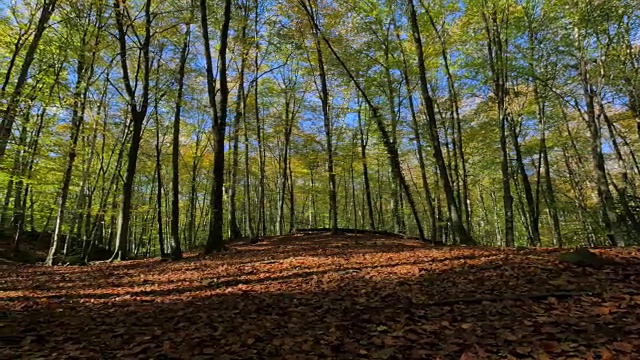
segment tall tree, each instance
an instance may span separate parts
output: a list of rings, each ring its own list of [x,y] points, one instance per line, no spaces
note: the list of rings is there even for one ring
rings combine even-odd
[[[224,5],[222,24],[221,28],[218,58],[219,92],[219,103],[216,99],[217,92],[214,74],[209,31],[206,0],[200,0],[201,28],[203,34],[208,96],[208,101],[213,113],[212,130],[214,151],[213,177],[210,199],[210,214],[208,235],[205,249],[205,253],[210,253],[214,251],[220,251],[224,248],[223,229],[223,209],[224,163],[224,147],[229,91],[227,80],[227,55],[229,28],[231,17],[231,0],[225,0]]]
[[[151,0],[146,0],[144,6],[144,35],[140,38],[137,33],[135,35],[137,39],[137,55],[138,60],[134,72],[130,72],[129,63],[129,31],[134,24],[129,23],[131,17],[128,6],[121,0],[114,0],[114,13],[117,29],[117,37],[123,84],[128,103],[131,121],[133,128],[127,158],[127,164],[122,191],[117,230],[115,251],[112,260],[126,260],[129,256],[129,238],[133,189],[142,134],[143,125],[149,108],[150,88],[150,75],[151,69],[150,50],[152,35],[152,24],[153,16],[151,10]],[[141,84],[138,83],[140,75],[142,77]],[[139,84],[142,90],[138,93]]]
[[[508,4],[493,0],[483,0],[482,20],[487,38],[486,42],[488,61],[491,72],[493,84],[493,92],[496,98],[500,133],[501,166],[505,232],[505,246],[510,247],[515,246],[513,210],[513,196],[511,190],[511,176],[508,145],[507,130],[509,120],[507,110],[508,55],[507,56],[508,39],[505,33],[508,22],[509,12]]]
[[[171,232],[172,258],[179,259],[183,256],[180,242],[179,225],[180,214],[179,205],[180,192],[179,173],[180,168],[179,164],[180,148],[180,127],[182,112],[184,92],[185,75],[189,51],[191,36],[191,23],[193,18],[195,7],[192,2],[190,5],[190,14],[188,19],[185,23],[185,31],[182,46],[180,52],[180,60],[178,68],[177,89],[175,109],[173,122],[172,143],[172,188],[171,211]]]
[[[373,119],[380,134],[388,159],[394,179],[399,182],[402,189],[407,199],[413,215],[420,239],[426,240],[415,202],[411,193],[410,189],[402,171],[398,150],[396,146],[393,142],[378,108],[373,102],[360,83],[332,45],[328,38],[323,34],[311,10],[304,1],[300,0],[298,2],[306,13],[308,19],[328,48],[340,65],[361,96],[371,112]]]
[[[416,12],[413,0],[408,0],[408,20],[411,25],[413,42],[415,43],[419,73],[420,88],[427,115],[429,134],[434,157],[440,177],[448,207],[453,229],[460,243],[465,244],[474,244],[475,242],[465,228],[454,194],[440,142],[436,117],[434,103],[429,91],[422,40]]]
[[[50,247],[45,263],[49,266],[53,265],[54,259],[62,233],[62,229],[74,164],[77,154],[78,141],[85,118],[86,105],[89,87],[89,82],[93,76],[96,57],[102,30],[103,14],[103,8],[99,5],[94,8],[92,3],[85,9],[85,13],[78,13],[78,18],[85,19],[81,26],[80,42],[77,55],[75,72],[76,76],[73,95],[73,104],[71,120],[71,134],[69,143],[68,158],[66,168],[64,172],[60,193],[60,197],[54,231]],[[67,237],[66,248],[71,240]]]
[[[328,80],[320,35],[317,28],[312,25],[319,79],[320,83],[319,92],[321,104],[323,123],[325,134],[325,147],[327,159],[327,169],[329,189],[329,218],[330,228],[332,233],[337,233],[338,229],[338,213],[336,176],[334,168],[334,162],[333,125],[330,110],[330,100],[328,86]],[[307,7],[310,17],[313,17],[313,23],[317,24],[319,21],[319,9],[317,9],[317,3],[313,4],[309,0]]]
[[[48,26],[49,21],[54,12],[57,4],[57,0],[44,0],[36,28],[26,53],[17,79],[6,107],[2,115],[2,119],[0,122],[0,161],[1,163],[4,159],[9,138],[10,138],[15,118],[28,77],[31,66],[35,59],[36,53],[43,35]],[[7,77],[11,73],[7,72]]]

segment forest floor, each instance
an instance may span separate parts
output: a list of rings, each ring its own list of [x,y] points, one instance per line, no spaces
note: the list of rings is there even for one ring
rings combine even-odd
[[[142,260],[77,267],[48,267],[0,263],[0,358],[203,359],[399,359],[640,359],[640,252],[639,248],[595,250],[602,255],[619,263],[596,270],[558,262],[559,249],[516,250],[476,247],[433,247],[413,241],[381,236],[316,234],[267,238],[259,244],[233,244],[227,252],[206,257],[191,255],[180,261]]]

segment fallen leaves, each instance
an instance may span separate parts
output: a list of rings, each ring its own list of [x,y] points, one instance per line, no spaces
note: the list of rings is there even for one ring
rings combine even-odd
[[[615,342],[612,344],[612,348],[619,351],[626,353],[632,353],[634,350],[634,346],[628,343],[624,342]]]
[[[597,252],[626,266],[605,267],[599,270],[559,264],[556,249],[540,249],[523,251],[487,248],[436,248],[401,239],[355,235],[333,236],[320,234],[266,239],[258,245],[233,244],[232,251],[207,258],[191,256],[180,262],[150,260],[65,268],[19,267],[11,270],[0,285],[0,323],[0,339],[11,346],[0,350],[0,358],[57,357],[68,354],[76,359],[101,353],[106,358],[211,358],[226,359],[263,358],[300,359],[303,354],[309,358],[432,359],[632,359],[640,350],[640,256],[636,249]]]
[[[550,353],[555,353],[563,351],[559,343],[555,341],[541,341],[539,344],[539,349],[545,352]]]

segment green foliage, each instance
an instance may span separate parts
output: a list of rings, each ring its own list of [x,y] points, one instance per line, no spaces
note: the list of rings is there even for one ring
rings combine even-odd
[[[435,102],[439,133],[458,203],[466,195],[472,235],[483,245],[503,244],[505,212],[502,199],[498,116],[483,16],[499,15],[498,25],[504,36],[507,110],[518,141],[508,140],[517,243],[525,246],[531,230],[514,149],[518,145],[533,188],[543,246],[555,245],[550,210],[558,212],[565,245],[604,245],[606,238],[593,163],[592,142],[585,120],[587,110],[576,58],[584,55],[595,97],[603,106],[595,109],[601,126],[597,135],[606,164],[608,186],[616,196],[616,211],[629,242],[638,236],[637,220],[629,216],[640,211],[637,156],[640,145],[637,123],[640,115],[632,100],[640,98],[639,11],[634,1],[446,0],[416,3],[431,96]],[[4,228],[17,211],[26,211],[26,227],[51,232],[58,209],[61,184],[70,153],[71,116],[80,99],[73,93],[79,63],[94,64],[87,85],[84,119],[75,156],[64,228],[86,239],[96,230],[96,241],[107,247],[115,236],[128,144],[130,112],[121,79],[119,47],[113,36],[117,32],[109,1],[60,2],[36,52],[0,171]],[[237,184],[232,184],[229,170],[225,179],[225,202],[230,202],[229,188],[236,185],[237,219],[245,234],[247,223],[275,234],[280,201],[285,198],[283,219],[292,215],[295,226],[328,226],[328,175],[314,36],[305,12],[297,1],[240,1],[234,4],[229,52],[231,100],[225,150],[227,170],[237,155]],[[153,2],[150,112],[145,122],[134,187],[132,235],[138,255],[157,249],[155,130],[159,130],[164,224],[169,226],[171,187],[171,135],[176,98],[179,53],[187,23],[192,29],[186,75],[180,138],[179,197],[181,237],[193,249],[203,242],[208,224],[212,162],[211,110],[207,104],[199,15],[188,2]],[[424,188],[429,187],[443,233],[449,227],[448,211],[433,157],[417,80],[417,65],[404,2],[343,0],[336,2],[312,1],[322,32],[374,102],[397,141],[402,164],[424,224],[430,224]],[[381,138],[347,74],[323,42],[328,78],[340,227],[368,227],[363,161],[367,167],[377,228],[394,230],[393,207],[399,206],[409,234],[416,233],[405,198],[393,199],[394,187]],[[41,1],[14,1],[0,15],[0,68],[3,82],[11,59],[16,58],[0,101],[3,116],[35,27]],[[144,23],[138,20],[143,1],[128,1],[127,65],[136,73]],[[413,103],[425,158],[425,169],[419,167],[409,98]],[[555,205],[550,203],[542,160],[543,130]],[[209,22],[214,53],[221,24],[220,12],[212,11]],[[261,176],[265,187],[265,224],[254,224],[260,211],[258,199]],[[238,153],[233,153],[236,96],[241,89],[238,123]],[[260,173],[258,148],[264,149],[265,173]],[[283,169],[289,169],[285,194],[281,193]],[[285,105],[295,103],[294,116],[285,117]],[[239,84],[241,59],[245,56],[244,83]],[[21,204],[16,204],[15,186],[22,185]],[[285,131],[291,126],[291,143],[285,148]],[[623,155],[621,163],[613,149],[614,140]],[[136,93],[141,93],[142,74],[138,73]],[[611,120],[613,135],[606,128],[604,114]],[[241,27],[246,26],[246,38],[242,40]],[[462,155],[454,143],[462,141]],[[366,143],[364,160],[360,140]],[[257,125],[256,106],[262,122]],[[213,9],[220,1],[210,1]]]

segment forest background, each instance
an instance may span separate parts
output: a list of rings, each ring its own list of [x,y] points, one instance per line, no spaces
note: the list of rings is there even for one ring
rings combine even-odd
[[[26,0],[0,2],[0,195],[0,225],[18,249],[23,233],[52,233],[47,264],[74,251],[87,260],[94,246],[114,252],[113,259],[167,255],[179,258],[183,250],[221,250],[225,239],[283,234],[298,228],[352,228],[386,230],[435,242],[512,246],[632,245],[640,232],[637,153],[640,148],[640,9],[633,0],[316,1],[312,0],[162,1],[107,1]]]

